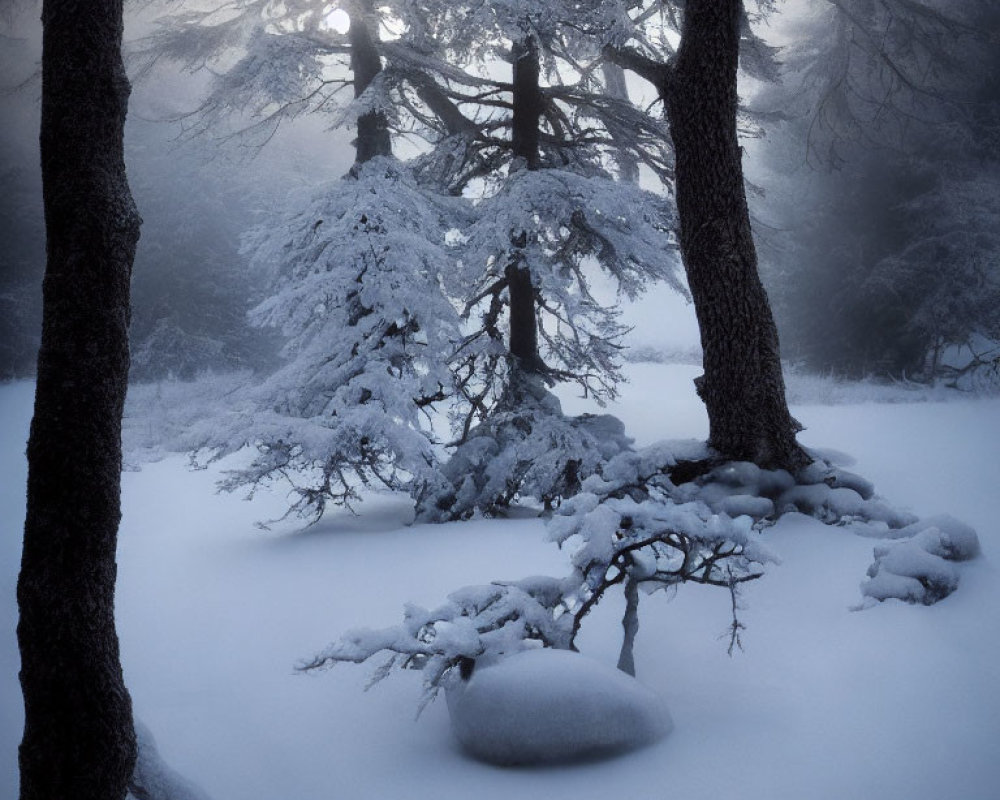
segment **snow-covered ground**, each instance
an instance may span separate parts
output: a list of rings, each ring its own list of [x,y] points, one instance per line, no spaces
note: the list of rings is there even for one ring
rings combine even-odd
[[[452,740],[443,699],[413,720],[420,694],[419,673],[396,674],[365,694],[370,666],[343,666],[319,675],[296,675],[293,666],[351,627],[395,624],[406,601],[435,606],[451,590],[467,584],[567,572],[567,558],[546,541],[542,522],[531,518],[407,527],[408,502],[381,496],[364,503],[359,517],[336,513],[304,532],[289,523],[261,532],[253,522],[281,515],[281,493],[261,493],[253,503],[213,491],[218,470],[190,471],[183,456],[171,456],[124,475],[124,517],[120,535],[118,615],[124,665],[137,713],[157,737],[163,757],[219,800],[348,800],[547,797],[551,800],[625,798],[878,798],[986,800],[1000,796],[1000,584],[995,566],[1000,548],[1000,399],[872,403],[862,391],[834,397],[843,405],[796,405],[805,444],[846,452],[857,460],[851,469],[872,479],[885,499],[921,514],[948,512],[977,527],[985,555],[962,567],[958,592],[931,608],[891,603],[852,613],[875,542],[803,517],[788,517],[764,535],[784,561],[744,592],[745,652],[726,656],[729,594],[705,587],[683,587],[671,601],[661,593],[642,600],[636,655],[638,678],[666,699],[676,728],[661,743],[613,760],[562,767],[503,769],[469,760]],[[24,462],[32,387],[23,383],[0,387],[0,798],[16,796],[16,750],[21,723],[14,591],[23,518]],[[662,438],[704,437],[707,423],[691,388],[692,367],[635,364],[617,412],[641,445]],[[615,664],[623,600],[613,596],[587,619],[580,643],[585,654]],[[799,390],[792,396],[820,398],[824,392]]]

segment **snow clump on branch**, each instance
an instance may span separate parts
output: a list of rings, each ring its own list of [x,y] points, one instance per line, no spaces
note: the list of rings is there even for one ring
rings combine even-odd
[[[426,704],[439,690],[472,669],[537,646],[573,650],[583,620],[610,588],[631,580],[651,591],[690,582],[722,587],[734,595],[730,650],[739,643],[740,623],[735,619],[737,586],[761,576],[764,564],[778,559],[760,542],[751,518],[717,514],[699,501],[677,504],[669,496],[668,480],[644,480],[640,475],[651,459],[662,459],[664,452],[655,449],[645,454],[624,453],[609,461],[609,480],[596,475],[584,481],[581,492],[561,506],[548,525],[551,540],[572,549],[572,572],[563,578],[536,576],[517,581],[465,587],[451,594],[445,604],[432,610],[408,604],[402,625],[379,630],[354,630],[300,667],[310,670],[345,661],[361,663],[384,651],[391,655],[375,674],[374,681],[385,678],[394,667],[423,669]],[[633,497],[626,489],[643,486]]]

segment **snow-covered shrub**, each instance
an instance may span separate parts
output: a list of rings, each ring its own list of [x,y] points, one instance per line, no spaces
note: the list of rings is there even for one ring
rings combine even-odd
[[[701,474],[689,481],[680,480],[686,466],[712,464],[712,453],[693,442],[686,447],[669,442],[642,452],[623,454],[602,467],[602,473],[584,482],[583,491],[600,486],[604,497],[599,507],[602,514],[615,507],[610,498],[657,498],[663,506],[697,503],[723,518],[748,519],[757,529],[773,524],[783,513],[803,513],[830,525],[844,526],[861,536],[897,540],[875,548],[875,561],[868,571],[869,580],[862,584],[862,591],[869,603],[890,598],[931,605],[957,589],[959,572],[952,562],[970,560],[979,553],[978,537],[972,528],[947,515],[922,519],[879,500],[870,481],[819,457],[795,476],[783,470],[766,470],[748,462],[728,462],[701,469]],[[560,508],[560,514],[578,515],[584,495]],[[555,530],[567,523],[554,521]]]
[[[489,515],[499,513],[518,498],[533,497],[549,508],[578,491],[581,481],[598,471],[608,459],[629,448],[632,441],[625,436],[623,424],[614,416],[586,414],[578,417],[566,417],[557,398],[546,389],[539,377],[514,371],[511,375],[518,383],[498,407],[486,420],[474,428],[442,467],[443,482],[439,493],[418,498],[417,520],[432,522],[468,518],[477,512]]]
[[[933,604],[952,593],[958,586],[960,574],[953,562],[969,560],[979,553],[978,536],[972,528],[946,515],[921,520],[911,513],[897,509],[877,498],[871,482],[822,458],[818,458],[793,478],[788,472],[763,470],[751,463],[735,462],[724,464],[672,489],[670,495],[677,500],[699,500],[715,511],[732,515],[745,514],[754,518],[758,526],[771,524],[782,514],[792,512],[807,514],[827,524],[844,526],[862,536],[892,540],[875,548],[873,562],[861,587],[866,606],[892,598],[911,603]]]

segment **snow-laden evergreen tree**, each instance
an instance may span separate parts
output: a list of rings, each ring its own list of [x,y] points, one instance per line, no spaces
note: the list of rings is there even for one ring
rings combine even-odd
[[[582,75],[599,75],[600,52],[589,42],[579,45],[578,6],[571,10],[555,2],[541,8],[513,2],[476,9],[469,19],[450,11],[426,17],[453,35],[444,42],[445,52],[490,54],[511,62],[511,82],[487,87],[488,104],[466,95],[455,72],[431,71],[442,101],[473,109],[467,128],[487,123],[491,130],[509,130],[509,141],[484,159],[500,165],[477,208],[480,220],[467,232],[462,261],[467,283],[476,288],[467,309],[481,305],[481,326],[469,334],[458,354],[468,383],[458,382],[470,402],[459,445],[447,473],[453,489],[417,508],[420,519],[447,519],[501,508],[520,494],[530,494],[549,504],[573,492],[578,483],[625,443],[620,433],[603,442],[592,437],[599,430],[614,430],[614,424],[589,425],[565,418],[545,385],[570,379],[600,399],[613,396],[618,374],[615,356],[625,329],[617,323],[615,311],[597,304],[590,290],[588,270],[601,267],[630,297],[650,279],[672,278],[677,262],[671,250],[674,223],[670,205],[626,182],[616,182],[607,169],[604,149],[614,145],[616,132],[601,116],[623,100],[603,91],[596,79],[583,76],[567,86],[559,71],[579,70]],[[658,163],[637,137],[627,158]],[[506,358],[496,358],[496,345],[506,338]],[[453,180],[440,181],[440,167],[432,171],[443,185],[456,186]],[[491,345],[484,358],[471,348]],[[593,65],[585,70],[580,63],[589,55]],[[466,148],[476,149],[474,136]]]
[[[604,461],[629,446],[621,424],[609,416],[566,418],[546,384],[569,380],[600,400],[614,398],[619,379],[618,357],[625,328],[618,322],[616,309],[600,303],[589,290],[594,268],[603,269],[629,297],[634,297],[652,280],[669,280],[682,292],[676,276],[676,261],[665,260],[663,245],[671,230],[671,205],[605,174],[551,168],[514,171],[496,194],[477,204],[477,218],[464,245],[460,276],[473,288],[471,309],[479,307],[480,326],[466,335],[455,353],[459,387],[467,401],[458,448],[445,470],[453,489],[418,510],[422,519],[446,519],[466,516],[477,510],[493,514],[521,495],[533,496],[548,505],[574,493],[583,479],[599,470]],[[528,308],[520,332],[514,328],[518,281],[524,282]],[[504,315],[509,332],[503,347]]]
[[[307,508],[321,512],[326,498],[347,499],[339,467],[415,493],[424,519],[443,519],[502,508],[521,493],[556,502],[628,441],[614,423],[564,419],[546,384],[570,379],[601,399],[612,397],[619,375],[616,357],[625,327],[590,291],[594,268],[604,269],[624,295],[635,296],[649,280],[668,278],[677,284],[671,203],[612,177],[607,154],[620,150],[663,177],[670,175],[662,123],[637,110],[626,98],[606,93],[598,77],[599,50],[581,44],[574,6],[515,3],[484,6],[426,2],[379,5],[362,2],[344,5],[350,26],[341,34],[332,23],[333,6],[291,6],[268,13],[260,4],[244,3],[224,20],[194,15],[147,41],[145,49],[193,66],[218,62],[218,38],[234,44],[238,56],[212,85],[197,124],[216,124],[219,113],[236,105],[252,115],[242,135],[259,133],[304,110],[330,104],[333,90],[353,84],[354,100],[333,110],[336,124],[356,124],[360,185],[369,158],[390,155],[389,131],[411,130],[429,143],[413,165],[414,180],[402,194],[408,199],[383,222],[373,205],[365,215],[380,227],[353,233],[398,235],[408,205],[441,209],[447,195],[466,195],[448,207],[465,209],[442,228],[413,215],[411,222],[444,254],[419,293],[429,308],[458,306],[464,320],[446,336],[448,313],[437,315],[441,335],[426,336],[415,373],[427,378],[433,389],[421,394],[397,379],[378,394],[363,379],[364,392],[341,391],[335,383],[354,375],[355,366],[323,352],[331,347],[316,324],[290,329],[291,307],[311,308],[318,252],[336,242],[330,227],[303,231],[318,241],[310,249],[282,243],[305,236],[269,230],[256,246],[255,261],[292,259],[300,263],[275,285],[276,297],[254,318],[269,325],[279,320],[273,309],[284,308],[281,324],[293,338],[286,351],[289,364],[255,393],[261,403],[269,391],[279,396],[267,414],[254,413],[252,433],[205,439],[221,453],[262,434],[262,457],[250,470],[233,475],[232,486],[314,465],[320,473],[298,487]],[[357,453],[328,430],[310,440],[306,433],[317,418],[315,393],[347,398],[332,416],[344,437],[356,429],[343,426],[348,401],[370,405],[376,394],[387,423],[402,425],[407,444]],[[460,449],[474,439],[436,487],[430,476],[429,430],[400,408],[427,410],[434,399],[448,403]],[[401,251],[389,246],[374,266],[351,277],[363,285],[409,265],[390,263]],[[353,319],[347,307],[330,292],[321,307],[334,326]],[[365,315],[393,321],[398,309],[376,290]],[[510,61],[511,81],[485,76],[487,62]],[[348,336],[350,358],[384,346],[355,347]],[[284,413],[296,420],[296,432],[277,424]],[[378,190],[374,202],[399,203],[389,192]],[[382,342],[388,329],[375,327],[367,336]],[[325,357],[340,370],[309,366]],[[392,38],[380,34],[389,22],[395,26]],[[331,456],[321,467],[323,446]]]
[[[279,329],[285,336],[284,365],[245,394],[240,406],[232,410],[225,425],[213,419],[200,444],[223,456],[250,443],[259,455],[248,467],[232,473],[225,486],[233,488],[279,479],[290,481],[296,490],[293,511],[318,519],[330,502],[348,505],[359,498],[357,488],[363,483],[422,493],[437,481],[438,452],[431,411],[452,394],[452,375],[447,358],[461,335],[459,313],[441,290],[442,277],[457,260],[448,243],[448,233],[462,225],[470,209],[459,200],[422,191],[404,165],[388,157],[376,157],[356,166],[346,178],[312,190],[305,200],[294,205],[301,210],[279,225],[260,226],[244,242],[253,267],[267,273],[273,293],[250,313],[255,324]]]

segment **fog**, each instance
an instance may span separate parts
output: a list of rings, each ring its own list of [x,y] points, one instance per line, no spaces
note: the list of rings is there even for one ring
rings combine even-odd
[[[919,103],[897,91],[885,105],[900,117],[912,114],[904,137],[889,111],[872,112],[859,87],[842,102],[853,119],[833,122],[816,97],[829,89],[831,64],[839,64],[825,1],[788,4],[762,28],[765,38],[780,47],[786,77],[778,86],[747,79],[741,86],[748,108],[760,112],[762,138],[744,140],[762,274],[772,298],[787,359],[807,368],[856,376],[927,377],[969,341],[988,356],[1000,332],[1000,280],[997,265],[1000,173],[998,64],[996,54],[973,37],[951,70]],[[348,172],[353,158],[351,125],[331,129],[332,114],[307,114],[283,122],[260,149],[234,134],[248,119],[238,115],[200,132],[198,109],[213,74],[163,59],[147,72],[134,58],[135,81],[126,131],[129,178],[144,224],[134,267],[132,344],[134,380],[273,365],[279,339],[246,325],[245,310],[266,291],[260,277],[248,273],[240,242],[246,231],[290,212],[284,200],[291,191],[319,186]],[[0,377],[31,375],[38,341],[44,246],[37,145],[40,37],[37,15],[27,10],[10,21],[0,41],[0,172],[5,187],[0,201],[0,227],[6,246],[0,257]],[[699,360],[699,339],[692,306],[668,286],[652,286],[635,304],[616,297],[610,283],[597,278],[596,293],[604,303],[622,302],[631,350],[625,358]],[[126,41],[134,42],[155,31],[156,4],[144,4],[127,18]],[[394,146],[402,158],[420,152],[419,138],[403,135]],[[872,70],[871,54],[856,54],[844,69]],[[638,101],[651,100],[641,81],[630,78],[630,91]],[[976,18],[996,30],[996,11],[983,10]]]
[[[663,174],[644,162],[639,185],[629,183],[613,135],[576,161],[521,172],[510,154],[509,86],[483,90],[494,161],[456,192],[432,171],[398,166],[429,153],[430,103],[390,92],[351,105],[348,91],[297,103],[304,88],[337,84],[303,36],[299,61],[269,50],[294,3],[273,3],[239,51],[268,55],[248,64],[226,42],[211,57],[170,35],[145,51],[161,0],[133,3],[126,30],[133,82],[126,136],[128,178],[144,223],[133,269],[130,392],[123,423],[124,460],[118,620],[124,667],[138,716],[156,731],[164,757],[218,798],[326,797],[338,785],[350,797],[512,797],[544,789],[553,798],[642,796],[666,773],[684,796],[801,797],[987,797],[996,785],[998,590],[995,578],[1000,382],[1000,61],[996,3],[932,0],[926,16],[879,18],[894,0],[790,0],[771,21],[753,20],[768,42],[746,41],[784,80],[743,76],[739,122],[762,279],[770,291],[787,367],[786,393],[812,463],[801,486],[784,470],[731,485],[733,475],[765,473],[749,463],[710,467],[706,408],[695,389],[701,361],[698,325],[682,287],[653,284],[631,301],[588,244],[613,241],[625,251],[679,262],[667,189],[651,203],[643,193]],[[640,676],[670,701],[678,731],[664,743],[625,759],[528,771],[487,768],[462,758],[450,737],[443,702],[414,727],[418,675],[362,695],[363,667],[348,666],[316,682],[292,677],[292,663],[343,630],[393,621],[402,603],[438,604],[461,584],[567,572],[574,545],[544,530],[539,503],[565,520],[580,497],[641,513],[591,519],[594,541],[635,536],[636,519],[671,520],[646,504],[662,490],[672,514],[722,488],[699,518],[724,556],[719,520],[742,526],[740,542],[767,538],[779,560],[739,603],[733,571],[715,601],[675,586],[643,601]],[[39,163],[39,23],[31,0],[15,0],[23,13],[0,23],[0,430],[1,512],[11,531],[23,521],[27,432],[40,327],[45,238]],[[532,223],[550,213],[530,242],[551,283],[536,286],[534,311],[566,284],[542,340],[556,329],[584,350],[613,356],[531,373],[532,398],[512,379],[507,310]],[[857,589],[899,542],[910,545],[919,516],[948,512],[979,528],[985,557],[945,569],[954,595],[931,609],[899,602],[927,596],[928,535],[881,574],[884,596]],[[0,788],[16,785],[15,744],[21,732],[15,645],[17,537],[0,537],[0,701]],[[505,499],[434,526],[414,514],[442,474],[442,500],[469,494],[485,464]],[[355,168],[355,140],[365,114],[388,117],[395,157]],[[620,596],[594,610],[581,648],[613,659],[620,640]],[[458,84],[478,73],[507,81],[512,69],[484,44],[473,40]],[[503,195],[504,186],[556,174],[589,202],[545,205],[559,189]],[[617,303],[628,331],[618,354],[615,325],[559,328],[567,317]],[[629,119],[661,135],[655,96],[635,78]],[[589,396],[570,380],[589,371],[618,378],[616,354],[623,360],[621,395]],[[629,556],[617,576],[636,588],[660,569]],[[322,47],[337,55],[344,20],[325,5]],[[742,630],[747,618],[747,653],[730,660],[717,633]],[[510,447],[482,421],[487,411],[517,433]],[[516,472],[526,464],[559,489],[546,494]],[[553,153],[587,149],[550,126]],[[461,264],[445,245],[487,240]],[[459,369],[454,350],[479,336],[482,344]],[[829,16],[836,5],[872,13],[847,22]],[[958,10],[976,25],[953,29],[941,10]],[[763,498],[772,512],[753,521],[742,509]],[[402,96],[413,104],[401,111],[377,103]],[[535,0],[479,5],[489,13]],[[469,441],[474,457],[445,459]],[[679,603],[651,613],[676,589]],[[678,41],[670,30],[658,41],[665,51]],[[935,547],[959,527],[941,525]],[[283,65],[282,81],[257,79]],[[277,123],[253,127],[255,110]],[[574,269],[588,281],[557,283]]]
[[[306,117],[278,131],[267,148],[252,151],[207,136],[190,136],[178,118],[197,106],[204,89],[205,75],[161,69],[134,82],[126,128],[126,159],[131,189],[144,222],[133,268],[132,373],[139,380],[169,376],[189,378],[201,371],[265,366],[273,360],[275,337],[247,327],[244,317],[248,304],[262,291],[246,273],[239,237],[248,229],[278,212],[288,191],[342,175],[352,164],[351,134],[345,130],[330,131],[319,116]],[[44,231],[38,146],[40,26],[35,15],[26,14],[0,42],[3,81],[0,96],[0,170],[5,188],[0,199],[0,227],[5,243],[0,263],[0,378],[32,375],[41,326],[41,279],[44,268]],[[145,30],[142,24],[126,28],[126,39]]]
[[[813,15],[803,15],[787,33],[784,83],[763,87],[755,103],[782,116],[755,149],[754,178],[766,192],[756,203],[761,261],[782,335],[785,356],[810,369],[855,377],[873,376],[932,380],[977,360],[994,363],[998,353],[1000,284],[997,194],[1000,187],[1000,62],[995,44],[1000,18],[994,3],[935,3],[948,17],[898,22],[889,18],[879,47],[856,40],[824,3],[812,3]]]

